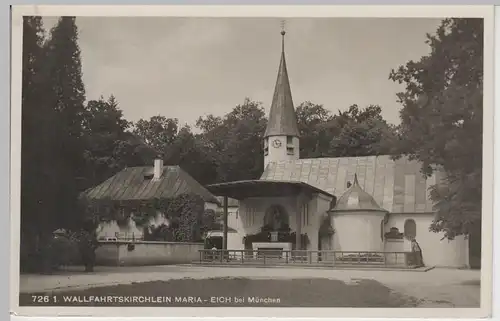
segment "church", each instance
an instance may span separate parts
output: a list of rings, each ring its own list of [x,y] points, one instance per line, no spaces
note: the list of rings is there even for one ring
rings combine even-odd
[[[429,231],[434,215],[432,202],[429,196],[429,187],[439,182],[443,173],[437,173],[427,179],[422,176],[419,163],[404,157],[394,160],[388,155],[352,157],[301,159],[299,155],[300,138],[285,58],[284,41],[286,31],[282,31],[282,48],[278,74],[263,143],[264,153],[264,171],[259,179],[238,181],[210,185],[206,188],[215,195],[224,197],[224,228],[219,234],[223,240],[222,249],[255,251],[262,250],[308,250],[319,260],[332,253],[377,253],[381,254],[410,252],[413,239],[420,245],[424,266],[463,268],[469,267],[469,240],[461,235],[450,241],[444,239],[442,234]]]

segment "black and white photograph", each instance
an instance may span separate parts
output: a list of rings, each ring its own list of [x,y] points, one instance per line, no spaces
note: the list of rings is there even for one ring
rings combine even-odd
[[[357,15],[333,6],[297,16],[278,6],[267,12],[264,6],[246,16],[212,8],[205,16],[200,8],[196,14],[159,14],[160,10],[82,9],[70,6],[42,8],[13,12],[11,203],[14,311],[96,311],[114,307],[108,315],[125,316],[141,308],[157,308],[163,314],[175,308],[193,316],[206,316],[207,308],[232,308],[236,316],[253,309],[282,308],[292,316],[316,316],[320,308],[350,308],[351,314],[378,308],[378,315],[418,316],[420,310],[427,316],[485,317],[490,313],[492,260],[492,94],[492,7],[449,8],[400,8],[401,16],[360,6]],[[314,308],[296,315],[299,308]]]

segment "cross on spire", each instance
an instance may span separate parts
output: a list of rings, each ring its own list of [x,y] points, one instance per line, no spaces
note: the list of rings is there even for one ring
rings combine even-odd
[[[281,23],[281,27],[282,43],[282,52],[284,52],[284,37],[286,33],[285,28],[286,21],[284,20],[282,20]]]
[[[299,137],[299,133],[297,125],[297,120],[293,104],[291,91],[286,64],[284,51],[285,21],[281,21],[281,25],[282,29],[281,33],[282,37],[282,50],[281,57],[276,84],[265,134],[265,137],[274,136],[288,136]]]

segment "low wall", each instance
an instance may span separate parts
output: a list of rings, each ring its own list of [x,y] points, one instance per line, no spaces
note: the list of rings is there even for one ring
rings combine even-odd
[[[119,241],[115,242],[101,242],[96,251],[96,265],[117,266],[148,265],[159,265],[176,264],[191,263],[196,260],[199,260],[199,251],[205,247],[203,243],[160,242],[152,241],[138,241],[134,242]]]

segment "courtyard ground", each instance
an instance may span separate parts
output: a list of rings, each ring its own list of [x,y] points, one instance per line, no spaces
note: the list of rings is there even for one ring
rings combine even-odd
[[[317,297],[345,296],[346,292],[361,299],[350,299],[351,304],[377,302],[390,305],[397,301],[398,306],[416,305],[423,307],[479,307],[480,299],[480,272],[472,270],[442,269],[435,269],[425,272],[400,271],[341,270],[294,268],[223,267],[210,267],[183,265],[171,266],[125,267],[97,267],[96,272],[89,274],[78,271],[68,271],[52,275],[21,275],[20,281],[21,303],[29,304],[29,294],[61,292],[74,294],[76,290],[85,290],[85,294],[92,295],[96,293],[111,293],[125,295],[132,293],[139,295],[170,295],[175,292],[181,295],[200,295],[193,291],[183,293],[189,289],[197,289],[206,288],[204,295],[238,295],[234,291],[248,295],[270,296],[271,294],[281,296],[285,302],[294,302],[293,296],[305,303],[307,299],[299,299],[303,293],[309,299],[315,292]],[[338,304],[345,304],[337,300],[329,299],[323,303]],[[291,289],[303,289],[302,294]],[[321,298],[310,302],[323,302]],[[388,303],[380,297],[393,301]],[[293,293],[287,298],[286,293]]]

